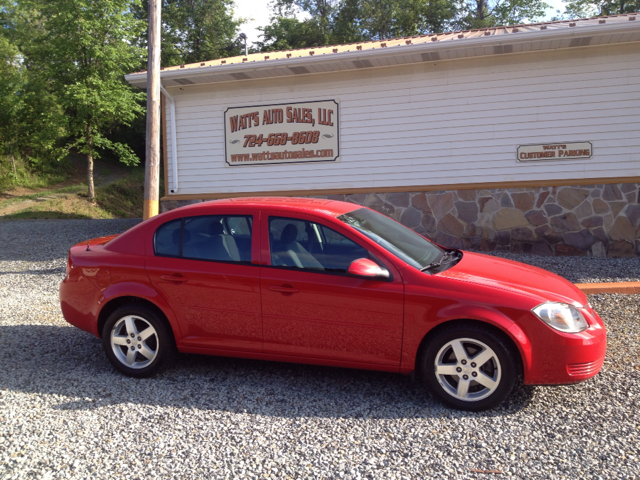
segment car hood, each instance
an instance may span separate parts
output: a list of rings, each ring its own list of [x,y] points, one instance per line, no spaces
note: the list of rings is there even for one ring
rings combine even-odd
[[[540,268],[517,262],[486,255],[465,251],[461,260],[451,268],[435,275],[442,278],[448,278],[495,289],[505,290],[526,295],[542,303],[546,301],[557,301],[572,304],[576,302],[583,306],[588,302],[585,294],[565,278]]]

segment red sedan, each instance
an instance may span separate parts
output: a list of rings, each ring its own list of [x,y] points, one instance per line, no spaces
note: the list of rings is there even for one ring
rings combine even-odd
[[[418,374],[444,402],[456,408],[479,410],[495,407],[508,396],[519,376],[530,385],[575,383],[593,377],[602,367],[606,349],[606,332],[603,322],[589,304],[585,295],[570,282],[545,270],[476,253],[443,248],[378,212],[346,202],[301,198],[250,198],[214,201],[177,209],[149,219],[120,235],[95,239],[73,246],[69,252],[67,274],[60,288],[61,307],[66,321],[102,339],[107,358],[124,374],[142,378],[153,374],[171,359],[176,349],[181,352],[305,363]]]

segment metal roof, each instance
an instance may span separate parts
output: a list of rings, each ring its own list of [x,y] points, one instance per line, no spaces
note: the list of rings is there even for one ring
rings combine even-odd
[[[365,42],[272,52],[263,52],[184,65],[162,68],[161,81],[164,86],[176,86],[233,81],[378,67],[425,62],[432,62],[480,56],[518,53],[640,41],[640,13],[589,18],[469,30]],[[135,86],[146,88],[147,71],[126,75],[125,79]]]

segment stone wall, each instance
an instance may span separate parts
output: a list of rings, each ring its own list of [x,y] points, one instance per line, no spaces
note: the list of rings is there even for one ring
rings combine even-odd
[[[391,217],[440,244],[447,247],[488,251],[502,251],[543,255],[580,255],[622,257],[640,256],[640,183],[613,184],[558,187],[511,188],[370,194],[334,195],[321,197],[347,201],[367,206]],[[177,202],[164,202],[163,210],[177,207]]]

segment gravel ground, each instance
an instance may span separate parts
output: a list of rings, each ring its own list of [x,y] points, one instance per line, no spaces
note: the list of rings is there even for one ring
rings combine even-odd
[[[596,283],[619,282],[633,282],[640,281],[640,258],[569,257],[553,257],[530,255],[520,255],[504,253],[493,253],[493,255],[533,265],[553,272],[566,278],[573,283]]]
[[[589,299],[608,324],[609,348],[604,368],[595,379],[570,387],[519,388],[499,410],[482,413],[455,412],[442,407],[424,388],[397,374],[184,355],[176,366],[153,379],[135,380],[116,373],[104,357],[99,340],[66,324],[59,313],[57,287],[63,276],[67,246],[84,239],[121,231],[136,222],[128,220],[0,221],[0,478],[82,479],[87,478],[333,478],[536,478],[638,478],[640,461],[640,335],[638,327],[640,295],[592,295]],[[526,257],[541,266],[557,266],[556,271],[575,281],[635,280],[638,276],[637,259],[616,260]]]

